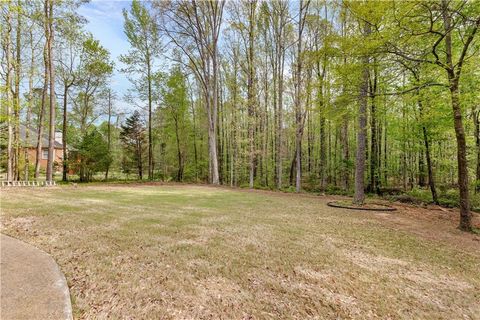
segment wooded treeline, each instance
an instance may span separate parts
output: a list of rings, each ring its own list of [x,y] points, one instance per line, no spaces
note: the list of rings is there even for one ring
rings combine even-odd
[[[177,1],[133,2],[128,10],[124,10],[124,32],[132,48],[115,62],[106,49],[82,28],[86,21],[76,13],[82,1],[19,1],[2,1],[2,164],[9,180],[39,178],[40,138],[37,143],[36,164],[30,163],[19,136],[20,124],[32,129],[40,136],[48,135],[51,147],[56,131],[62,131],[65,150],[64,163],[54,163],[53,146],[49,150],[46,178],[51,181],[55,164],[63,174],[63,180],[73,179],[67,175],[73,170],[80,180],[89,181],[101,172],[104,179],[121,174],[140,178],[200,182],[260,188],[307,190],[336,193],[353,193],[355,202],[364,203],[364,192],[381,194],[394,191],[429,190],[431,201],[437,204],[443,193],[455,192],[461,211],[460,229],[471,230],[471,200],[477,201],[480,188],[480,62],[478,34],[480,23],[480,3],[476,1],[276,1]],[[122,98],[112,91],[110,78],[115,69],[125,74],[133,84],[131,90]],[[132,105],[123,111],[117,106],[120,98]]]

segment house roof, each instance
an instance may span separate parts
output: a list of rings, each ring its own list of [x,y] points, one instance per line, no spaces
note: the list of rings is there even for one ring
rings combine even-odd
[[[28,142],[26,138],[27,128],[25,125],[21,124],[20,125],[19,129],[20,133],[20,139],[24,147],[31,147],[35,148],[37,145],[37,138],[38,136],[37,131],[30,128],[28,131],[29,135],[28,140]],[[48,147],[49,145],[49,141],[48,136],[49,135],[44,132],[42,136],[42,148]],[[57,140],[55,140],[54,144],[54,148],[59,149],[63,148],[63,144]]]

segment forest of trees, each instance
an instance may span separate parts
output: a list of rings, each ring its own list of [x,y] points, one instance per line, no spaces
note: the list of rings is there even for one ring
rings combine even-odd
[[[408,1],[256,1],[133,1],[124,13],[124,34],[130,46],[129,52],[116,58],[85,29],[86,19],[77,13],[84,0],[54,1],[9,0],[1,2],[1,164],[8,180],[48,179],[79,180],[138,179],[199,182],[259,188],[351,194],[357,204],[363,204],[366,193],[426,194],[434,204],[453,196],[460,211],[460,230],[471,230],[471,208],[479,205],[480,166],[480,2],[463,0]],[[18,133],[22,125],[37,132],[37,137],[49,136],[48,165],[44,173],[39,167],[42,139],[37,139],[36,161],[31,164]],[[113,72],[121,72],[131,81],[129,93],[114,92],[111,80]],[[65,155],[63,163],[55,163],[53,153],[54,135],[58,131],[62,132]],[[118,108],[119,99],[127,102],[129,108]]]

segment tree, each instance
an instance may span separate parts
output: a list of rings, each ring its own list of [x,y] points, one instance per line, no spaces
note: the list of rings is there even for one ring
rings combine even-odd
[[[195,75],[201,86],[203,92],[208,122],[209,173],[209,179],[211,184],[220,184],[219,173],[217,142],[218,100],[219,65],[218,60],[218,45],[223,15],[224,1],[197,1],[166,1],[161,3],[162,21],[162,29],[175,46],[180,49],[189,61],[187,65]]]
[[[189,104],[185,77],[177,65],[171,72],[166,81],[162,91],[163,103],[165,107],[167,120],[166,118],[167,125],[172,127],[174,133],[177,152],[177,168],[176,181],[182,181],[184,176],[185,156],[185,144],[187,129],[187,115]]]
[[[11,3],[2,4],[2,13],[5,18],[5,27],[2,36],[2,44],[4,55],[6,56],[5,89],[5,111],[5,117],[8,129],[7,157],[7,181],[13,180],[14,170],[14,157],[13,142],[12,109],[13,102],[11,98],[11,71],[12,67],[11,46],[11,33],[12,29],[11,20]]]
[[[303,52],[302,41],[308,9],[310,2],[309,0],[305,1],[301,0],[299,5],[298,28],[297,49],[295,67],[296,67],[295,74],[296,81],[295,82],[295,101],[296,135],[296,150],[295,154],[296,160],[296,192],[300,192],[301,187],[302,165],[302,140],[304,128],[305,114],[302,108],[301,94],[302,88],[302,82]]]
[[[117,116],[115,113],[114,102],[116,96],[109,87],[106,92],[107,98],[107,131],[106,136],[107,144],[107,151],[110,156],[112,153],[112,117]],[[105,172],[105,181],[107,181],[109,176],[109,171],[111,163],[112,162],[109,162],[106,167]]]
[[[90,35],[83,41],[78,74],[78,81],[76,87],[76,99],[73,100],[72,117],[78,124],[81,133],[85,133],[92,124],[100,115],[103,111],[95,108],[97,100],[102,99],[102,89],[106,87],[107,81],[112,73],[114,64],[110,59],[110,53],[99,42]]]
[[[142,180],[143,176],[143,164],[142,160],[143,148],[145,137],[145,129],[139,112],[135,111],[132,116],[126,119],[125,124],[121,126],[120,138],[122,142],[126,152],[131,155],[131,157],[136,165],[139,179]]]
[[[275,168],[276,184],[278,189],[282,189],[283,163],[282,165],[283,155],[283,105],[284,83],[285,55],[287,44],[288,9],[288,2],[284,1],[279,1],[270,3],[271,8],[268,8],[271,29],[274,45],[274,56],[273,60],[274,68],[274,83],[276,84],[274,101],[276,111],[275,114],[276,135],[275,140]]]
[[[469,196],[467,150],[461,103],[461,97],[459,88],[463,65],[472,55],[471,48],[480,25],[480,9],[476,3],[467,3],[449,2],[443,0],[439,3],[430,3],[426,5],[414,3],[405,9],[413,9],[414,14],[427,16],[428,20],[421,24],[408,25],[404,18],[407,12],[401,12],[398,19],[404,33],[395,43],[389,41],[387,51],[406,60],[435,66],[442,69],[446,74],[448,81],[457,148],[458,183],[460,192],[460,220],[459,229],[466,231],[471,231],[472,227]],[[414,41],[415,48],[411,48]]]
[[[63,165],[62,177],[62,181],[68,181],[68,152],[67,147],[68,137],[68,100],[71,89],[79,83],[79,74],[80,54],[82,50],[82,42],[86,35],[81,32],[81,21],[75,16],[71,16],[63,21],[62,22],[60,32],[61,40],[56,42],[60,45],[58,49],[61,55],[57,69],[57,73],[61,84],[63,87],[63,101],[62,124]]]
[[[361,205],[363,205],[365,199],[364,188],[366,152],[367,120],[368,89],[369,83],[369,67],[370,59],[367,52],[363,54],[362,61],[362,68],[359,92],[359,98],[358,105],[359,103],[358,121],[357,144],[355,174],[355,186],[354,203]],[[371,32],[371,26],[369,22],[365,21],[363,24],[363,37],[366,42]]]
[[[159,33],[157,26],[147,7],[137,0],[133,0],[130,11],[123,9],[124,23],[124,32],[131,46],[128,54],[120,56],[120,61],[127,66],[121,70],[130,76],[130,80],[142,99],[146,98],[148,105],[148,179],[153,180],[153,147],[152,124],[152,108],[153,98],[152,85],[154,72],[153,71],[155,59],[159,56],[161,49],[161,45]],[[133,78],[138,74],[140,79]]]
[[[108,149],[108,145],[106,140],[100,132],[95,128],[94,128],[84,135],[81,142],[77,147],[77,149],[74,153],[79,160],[78,165],[81,166],[80,171],[80,182],[87,182],[91,181],[95,173],[101,171],[105,171],[113,160]]]
[[[55,84],[55,69],[53,61],[54,26],[53,21],[53,12],[54,2],[51,0],[45,0],[44,6],[46,23],[45,26],[45,36],[46,40],[48,63],[48,71],[50,84],[49,85],[50,92],[49,93],[49,140],[48,155],[46,175],[46,181],[53,181],[53,166],[55,158],[54,150],[55,138],[56,107]]]

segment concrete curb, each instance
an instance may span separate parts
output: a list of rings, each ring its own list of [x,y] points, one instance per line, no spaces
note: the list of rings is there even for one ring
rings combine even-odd
[[[1,245],[1,293],[0,310],[2,319],[56,319],[73,320],[73,316],[69,290],[66,279],[60,268],[51,255],[30,244],[0,233]]]

